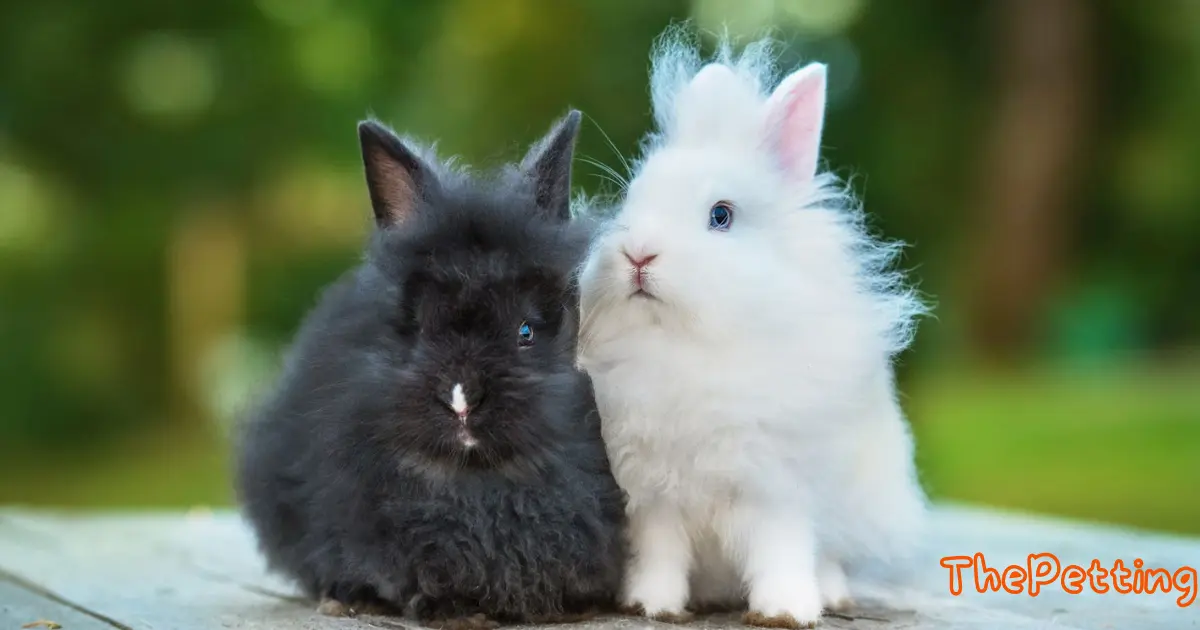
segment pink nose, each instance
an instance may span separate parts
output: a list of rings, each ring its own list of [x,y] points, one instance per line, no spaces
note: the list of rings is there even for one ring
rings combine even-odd
[[[627,252],[623,252],[627,260],[639,271],[644,267],[648,265],[657,258],[656,254],[645,255],[640,258],[636,258],[632,256]]]

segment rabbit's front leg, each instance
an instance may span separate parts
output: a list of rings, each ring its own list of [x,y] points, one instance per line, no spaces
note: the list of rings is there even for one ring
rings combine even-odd
[[[688,575],[692,559],[691,544],[678,508],[661,501],[655,504],[642,506],[632,511],[629,522],[630,541],[632,546],[632,561],[627,575],[622,604],[628,611],[660,620],[675,622],[686,620],[688,616],[685,610],[688,594]]]
[[[749,625],[780,628],[803,628],[816,626],[822,609],[817,579],[817,548],[813,526],[809,518],[789,510],[757,509],[751,506],[741,506],[733,512],[728,532],[733,548],[741,547],[743,559],[743,578],[748,588],[749,609],[743,619]]]
[[[847,579],[843,567],[835,558],[822,553],[817,566],[818,585],[824,609],[834,611],[844,610],[854,606],[847,583]]]

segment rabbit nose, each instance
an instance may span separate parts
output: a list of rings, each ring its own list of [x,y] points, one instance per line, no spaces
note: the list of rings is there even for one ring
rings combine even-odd
[[[634,266],[635,270],[639,271],[644,267],[648,265],[657,258],[657,254],[645,254],[636,257],[628,252],[623,250],[622,252],[627,260]]]
[[[478,393],[478,388],[473,388],[469,391],[462,383],[455,383],[451,389],[449,399],[449,406],[461,422],[465,423],[471,411],[477,408],[482,397]]]
[[[632,265],[631,281],[633,285],[639,293],[645,293],[646,285],[646,279],[645,268],[657,258],[657,254],[643,254],[636,256],[631,254],[626,250],[622,248],[622,252],[627,261]]]

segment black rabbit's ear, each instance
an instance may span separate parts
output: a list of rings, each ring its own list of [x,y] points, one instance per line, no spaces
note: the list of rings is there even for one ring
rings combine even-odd
[[[521,168],[533,181],[536,205],[549,216],[564,221],[570,218],[571,165],[573,157],[575,142],[580,127],[581,113],[577,110],[571,110],[566,116],[556,123],[553,129],[542,139],[533,146],[522,161]]]
[[[368,120],[359,124],[358,130],[369,193],[377,226],[383,228],[404,222],[410,218],[433,184],[433,175],[423,161],[406,146],[401,139],[379,122]]]

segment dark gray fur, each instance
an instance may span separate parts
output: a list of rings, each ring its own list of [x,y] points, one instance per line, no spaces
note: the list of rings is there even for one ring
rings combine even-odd
[[[625,501],[609,470],[590,382],[574,365],[579,303],[573,274],[586,251],[592,229],[569,216],[570,165],[580,114],[572,111],[521,163],[484,178],[451,169],[372,121],[359,126],[376,225],[363,263],[326,290],[299,330],[277,385],[243,426],[238,446],[236,489],[271,567],[295,579],[309,596],[352,604],[383,603],[422,619],[453,619],[481,613],[499,621],[533,621],[610,606],[618,588],[624,556],[620,533]],[[458,439],[459,420],[448,407],[452,384],[465,383],[474,408],[467,420],[479,446],[467,450]],[[534,345],[518,348],[517,329],[526,320],[534,329]]]

